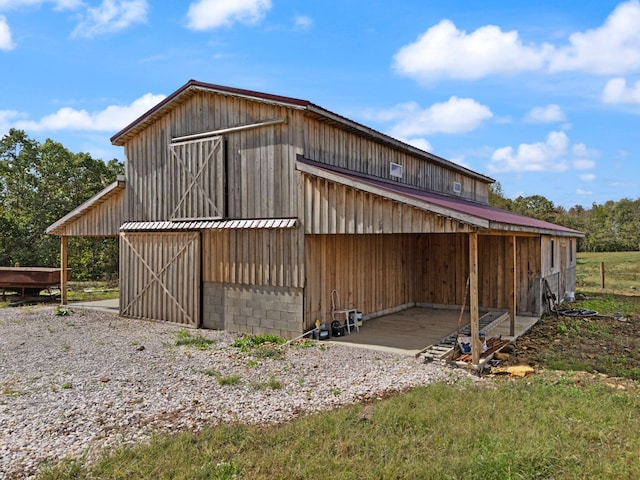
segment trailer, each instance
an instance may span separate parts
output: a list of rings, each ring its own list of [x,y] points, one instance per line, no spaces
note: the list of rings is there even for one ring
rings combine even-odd
[[[7,292],[14,292],[23,299],[32,296],[38,296],[42,290],[59,287],[61,280],[61,268],[37,267],[0,267],[0,288],[3,300],[6,299]],[[69,281],[71,272],[69,268],[65,272]]]

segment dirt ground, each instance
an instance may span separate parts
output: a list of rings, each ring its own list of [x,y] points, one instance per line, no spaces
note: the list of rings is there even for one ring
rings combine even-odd
[[[508,353],[508,357],[500,362],[502,366],[528,365],[539,371],[588,372],[585,378],[618,379],[620,384],[626,384],[626,380],[640,381],[640,312],[629,316],[616,316],[600,315],[583,317],[579,316],[549,315],[542,318],[529,332],[503,350]]]

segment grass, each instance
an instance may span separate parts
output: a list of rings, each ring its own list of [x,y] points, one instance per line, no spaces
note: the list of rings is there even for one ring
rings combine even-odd
[[[156,435],[149,444],[121,448],[90,465],[79,459],[41,473],[39,479],[153,479],[157,478],[190,479],[236,478],[249,479],[282,479],[289,478],[330,479],[429,478],[440,479],[525,479],[640,478],[640,437],[636,434],[640,426],[640,395],[628,392],[619,392],[599,386],[580,386],[569,380],[558,381],[538,376],[519,382],[499,382],[489,389],[470,384],[434,384],[364,406],[356,405],[301,418],[283,425],[269,426],[227,424],[205,430],[198,434]],[[364,407],[372,413],[363,416]]]
[[[577,254],[577,274],[578,290],[585,292],[601,291],[600,263],[604,261],[605,269],[605,290],[618,293],[635,294],[640,294],[640,251],[632,252],[582,252]],[[636,287],[635,291],[630,287]]]
[[[206,338],[199,333],[194,335],[189,331],[181,329],[177,332],[176,346],[192,346],[200,350],[205,350],[211,347],[211,345],[215,343],[215,341]]]

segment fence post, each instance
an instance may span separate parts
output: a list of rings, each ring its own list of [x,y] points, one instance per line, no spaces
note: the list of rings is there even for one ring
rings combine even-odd
[[[601,288],[604,289],[605,287],[605,271],[604,262],[601,262],[600,265],[600,278]]]

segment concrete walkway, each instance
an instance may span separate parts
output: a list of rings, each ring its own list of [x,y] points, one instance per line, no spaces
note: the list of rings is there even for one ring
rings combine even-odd
[[[119,314],[119,299],[117,298],[116,299],[102,300],[98,301],[82,302],[78,302],[70,303],[66,306],[73,309],[77,308],[102,311]]]

